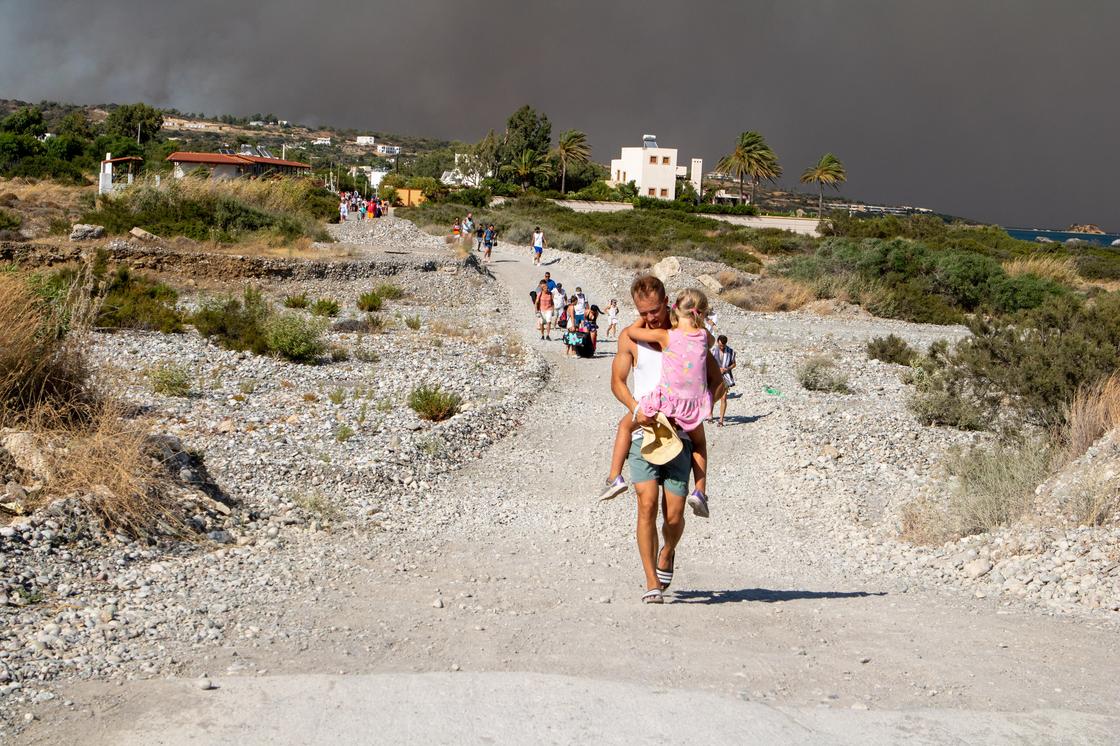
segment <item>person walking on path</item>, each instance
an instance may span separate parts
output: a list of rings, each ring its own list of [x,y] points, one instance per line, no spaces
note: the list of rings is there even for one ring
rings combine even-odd
[[[577,286],[573,297],[576,301],[575,312],[575,323],[578,328],[583,322],[587,307],[587,300],[581,288]]]
[[[533,232],[533,244],[532,251],[534,266],[541,266],[543,253],[545,242],[544,233],[538,225]]]
[[[727,343],[727,335],[720,335],[717,339],[717,344],[713,350],[713,354],[716,360],[725,385],[722,394],[719,399],[720,412],[718,426],[724,427],[728,393],[735,385],[733,370],[736,366],[736,357],[735,352]]]
[[[612,339],[612,334],[617,337],[618,331],[617,324],[619,311],[616,299],[611,299],[607,309],[608,325],[605,334],[606,339]]]
[[[536,293],[535,302],[535,306],[540,317],[541,325],[541,340],[551,340],[550,332],[552,327],[554,306],[552,293],[548,289],[546,280],[541,280]]]
[[[636,540],[645,576],[647,592],[642,596],[643,603],[664,603],[663,591],[670,586],[675,566],[675,552],[685,528],[684,512],[691,467],[692,446],[684,433],[682,452],[663,466],[650,464],[641,456],[640,435],[632,441],[628,459],[631,479],[638,501]],[[617,352],[612,363],[611,384],[612,393],[631,413],[638,425],[651,425],[655,420],[640,410],[639,399],[654,391],[661,379],[662,350],[656,343],[638,343],[630,337],[628,328],[619,336]],[[671,324],[668,301],[663,282],[650,275],[641,275],[631,285],[631,295],[636,308],[647,329],[669,329]],[[706,363],[708,389],[717,393],[723,381],[714,359],[709,354]],[[659,504],[662,511],[662,546],[658,550],[657,519]],[[633,392],[626,382],[633,370]]]
[[[492,251],[497,242],[497,233],[493,224],[489,224],[486,229],[483,236],[484,256],[484,263],[490,263]]]

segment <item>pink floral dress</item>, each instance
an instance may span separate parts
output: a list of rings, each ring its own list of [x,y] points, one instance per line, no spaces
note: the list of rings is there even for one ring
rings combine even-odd
[[[669,331],[669,343],[663,351],[660,381],[657,387],[641,399],[641,409],[648,417],[660,412],[676,422],[679,427],[686,431],[697,429],[711,414],[711,397],[707,387],[706,359],[708,354],[706,331],[687,333],[674,329]]]

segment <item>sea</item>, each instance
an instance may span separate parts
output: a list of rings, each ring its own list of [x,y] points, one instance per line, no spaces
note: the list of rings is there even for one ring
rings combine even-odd
[[[1064,242],[1070,239],[1089,242],[1108,247],[1115,241],[1120,240],[1120,234],[1099,234],[1077,233],[1061,231],[1014,228],[1005,228],[1006,232],[1014,238],[1027,241],[1034,241],[1041,236],[1058,243]],[[1119,251],[1120,247],[1116,247]]]

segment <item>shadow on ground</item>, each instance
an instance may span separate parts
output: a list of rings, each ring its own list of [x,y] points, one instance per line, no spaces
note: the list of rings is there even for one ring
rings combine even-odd
[[[858,591],[849,592],[837,591],[781,590],[760,588],[733,590],[679,590],[671,592],[673,600],[688,603],[714,604],[720,603],[755,602],[771,603],[800,600],[840,599],[883,596],[887,595],[885,591],[872,592]]]

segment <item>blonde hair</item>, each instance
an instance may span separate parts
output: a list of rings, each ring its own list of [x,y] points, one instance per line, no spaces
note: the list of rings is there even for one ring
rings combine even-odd
[[[694,288],[690,288],[683,291],[678,295],[671,308],[671,320],[674,326],[679,326],[679,319],[687,314],[698,328],[703,328],[705,319],[710,313],[709,301],[703,292]]]

